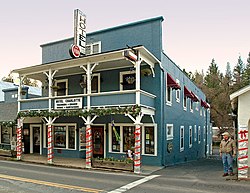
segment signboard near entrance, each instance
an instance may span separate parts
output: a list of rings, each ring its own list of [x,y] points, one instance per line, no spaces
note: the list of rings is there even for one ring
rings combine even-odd
[[[82,13],[83,12],[78,9],[77,8],[74,12],[74,28],[75,26],[74,33],[74,44],[80,48],[80,53],[83,55],[85,55],[86,41],[86,15]]]
[[[55,99],[55,109],[81,109],[82,107],[82,98],[78,97],[79,98],[75,98],[59,99]]]

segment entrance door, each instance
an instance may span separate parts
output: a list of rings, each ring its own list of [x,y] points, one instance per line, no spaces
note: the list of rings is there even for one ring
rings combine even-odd
[[[24,148],[24,152],[25,154],[29,154],[30,152],[30,128],[24,128],[23,131],[23,138]]]
[[[33,131],[33,153],[40,153],[40,128],[41,130],[40,126],[34,126],[32,127]]]
[[[93,126],[92,128],[93,144],[93,157],[102,157],[103,159],[104,155],[104,127],[102,126]]]

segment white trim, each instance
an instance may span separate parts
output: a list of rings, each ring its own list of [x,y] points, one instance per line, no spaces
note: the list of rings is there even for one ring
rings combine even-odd
[[[86,44],[86,50],[87,52],[87,47],[90,47],[90,53],[86,53],[87,57],[89,55],[100,53],[101,53],[101,41],[96,41],[98,42],[94,42]],[[93,47],[96,45],[98,45],[98,51],[97,52],[93,52]]]
[[[197,140],[197,125],[194,125],[194,142],[198,141]]]
[[[39,127],[40,131],[39,135],[40,139],[40,150],[39,154],[42,155],[42,139],[41,141],[42,137],[42,129],[41,125],[37,124],[30,124],[30,154],[33,154],[34,153],[34,149],[33,148],[34,144],[33,137],[34,139],[33,133],[34,135],[34,129],[32,128],[36,127]]]
[[[180,152],[183,152],[184,151],[185,143],[185,133],[184,126],[180,126],[180,131],[179,135],[180,143]],[[181,143],[182,139],[181,134],[182,136],[182,129],[183,131],[183,147],[181,147]]]
[[[193,131],[192,126],[189,126],[189,148],[191,148],[193,143]]]
[[[198,126],[198,144],[202,143],[201,142],[201,126]]]
[[[187,111],[187,102],[188,98],[184,95],[184,90],[183,92],[183,110],[186,111]],[[186,98],[186,103],[184,99]]]
[[[119,81],[120,85],[120,91],[123,91],[123,87],[122,82],[123,84],[122,80],[123,82],[123,76],[129,74],[135,74],[136,77],[136,73],[135,70],[131,70],[133,71],[122,71],[120,72],[120,76],[118,77],[120,77]],[[134,89],[136,89],[135,87]]]
[[[92,93],[92,82],[91,85],[91,94],[98,94],[99,97],[100,91],[101,81],[100,80],[101,78],[100,73],[95,73],[91,75],[91,82],[94,76],[95,78],[97,75],[98,88],[97,92]],[[84,81],[87,81],[87,77],[85,73],[84,75],[81,76],[84,78]],[[84,92],[82,93],[87,94],[87,88],[86,86],[83,90]]]
[[[168,106],[172,106],[172,101],[173,89],[171,87],[167,86],[166,89],[166,103]],[[170,100],[168,100],[168,95],[170,98]]]
[[[66,95],[64,96],[68,96],[68,79],[62,79],[58,80],[55,80],[55,85],[56,87],[58,83],[66,82],[65,83],[66,89],[65,93],[66,91]],[[55,91],[55,96],[57,96],[57,91]]]
[[[189,105],[190,103],[190,112],[193,113],[193,101],[191,99]]]
[[[166,124],[166,140],[172,140],[174,137],[174,131],[173,133],[174,129],[174,125],[172,124]],[[171,127],[171,133],[172,134],[168,135],[168,128]]]
[[[230,100],[234,100],[232,99],[236,98],[241,95],[249,91],[250,90],[250,86],[249,85],[245,87],[244,87],[241,89],[235,92],[230,95]]]

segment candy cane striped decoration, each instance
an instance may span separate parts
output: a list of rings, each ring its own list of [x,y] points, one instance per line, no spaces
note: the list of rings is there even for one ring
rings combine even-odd
[[[18,119],[17,132],[16,131],[17,135],[17,148],[16,146],[17,154],[17,160],[21,160],[22,150],[22,120],[20,119]]]
[[[51,164],[53,163],[53,147],[52,143],[53,145],[52,134],[52,126],[50,123],[48,126],[48,151],[47,149],[48,153],[48,163]]]
[[[248,128],[247,126],[243,126],[241,125],[238,130],[238,165],[238,178],[240,179],[244,179],[249,178],[248,173],[248,158],[249,154],[248,143]]]
[[[134,161],[134,173],[140,174],[141,172],[141,135],[140,126],[138,125],[136,126],[135,135],[135,146]]]
[[[86,168],[91,168],[92,150],[92,136],[91,127],[89,126],[87,126],[86,131]]]

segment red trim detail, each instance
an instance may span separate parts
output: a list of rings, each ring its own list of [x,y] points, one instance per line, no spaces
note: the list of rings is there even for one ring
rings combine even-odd
[[[176,89],[181,89],[180,85],[175,81],[169,73],[167,73],[167,86],[169,87],[173,87],[171,88],[178,90]]]
[[[248,169],[248,166],[245,166],[243,167],[237,169],[240,170]]]
[[[247,154],[246,156],[243,156],[238,158],[239,160],[242,159],[248,158]]]
[[[241,139],[243,140],[239,140],[238,142],[248,142],[248,139]]]
[[[242,149],[238,149],[238,151],[247,150],[249,149],[247,148],[240,148]]]
[[[135,167],[141,166],[141,162],[140,164],[134,164]]]

